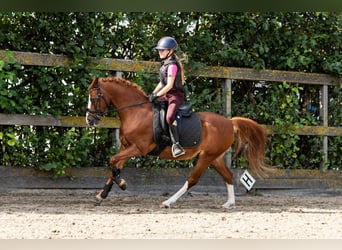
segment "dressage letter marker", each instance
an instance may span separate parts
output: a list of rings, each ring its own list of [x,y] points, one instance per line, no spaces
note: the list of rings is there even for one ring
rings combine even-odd
[[[240,182],[245,186],[248,191],[250,191],[253,186],[255,182],[255,179],[251,176],[247,170],[246,169],[240,178]]]

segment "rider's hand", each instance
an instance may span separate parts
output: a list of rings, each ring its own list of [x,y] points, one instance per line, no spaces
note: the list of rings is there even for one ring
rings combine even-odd
[[[160,97],[155,94],[156,93],[151,93],[148,97],[150,102],[153,102],[159,98]]]

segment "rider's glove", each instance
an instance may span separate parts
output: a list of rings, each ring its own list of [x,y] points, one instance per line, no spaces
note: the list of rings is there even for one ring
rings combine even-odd
[[[159,98],[160,97],[155,94],[156,93],[151,93],[148,97],[149,97],[149,101],[152,102],[153,102]]]

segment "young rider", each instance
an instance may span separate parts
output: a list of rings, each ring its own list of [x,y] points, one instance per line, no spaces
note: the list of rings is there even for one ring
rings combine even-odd
[[[168,105],[166,117],[166,121],[169,126],[169,130],[172,143],[172,154],[175,158],[185,154],[185,151],[179,143],[179,137],[177,127],[176,113],[179,106],[183,103],[184,99],[184,72],[183,67],[179,59],[175,53],[178,46],[176,40],[172,37],[167,36],[160,39],[155,49],[158,50],[160,59],[162,60],[161,63],[159,75],[160,80],[159,82],[153,91],[149,96],[149,100],[153,103],[156,99],[167,101]]]

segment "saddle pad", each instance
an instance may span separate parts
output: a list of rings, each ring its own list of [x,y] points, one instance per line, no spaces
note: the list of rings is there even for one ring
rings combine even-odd
[[[201,122],[197,113],[192,113],[189,115],[183,116],[180,111],[176,117],[178,125],[178,130],[180,139],[180,143],[183,148],[192,148],[197,146],[201,142],[202,132]],[[163,112],[163,107],[159,104],[155,104],[153,108],[153,134],[154,140],[157,145],[157,147],[148,154],[151,155],[157,155],[167,146],[171,146],[172,144],[169,134],[168,128],[165,121],[165,112]]]
[[[198,146],[198,145],[201,141],[202,133],[201,122],[197,113],[192,113],[190,117],[180,116],[182,115],[177,115],[178,131],[179,132],[180,144],[185,148],[192,148]]]

